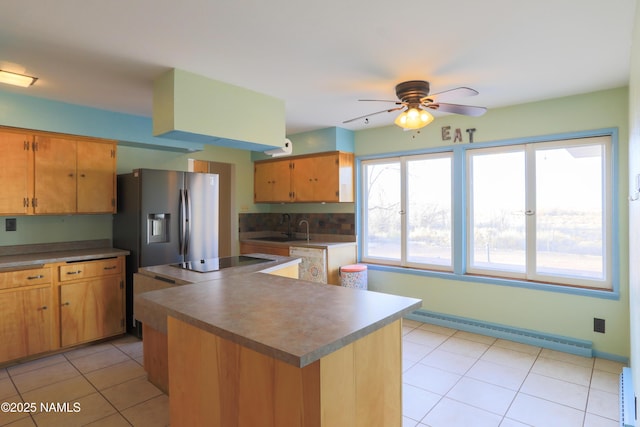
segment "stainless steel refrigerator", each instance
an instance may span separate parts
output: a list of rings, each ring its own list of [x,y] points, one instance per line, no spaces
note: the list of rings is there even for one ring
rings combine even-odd
[[[218,242],[219,188],[218,175],[212,174],[146,169],[138,169],[129,174],[117,175],[118,212],[114,217],[113,234],[113,247],[129,250],[131,254],[127,257],[126,310],[128,331],[140,335],[139,327],[133,316],[133,275],[141,267],[201,260],[218,257]]]

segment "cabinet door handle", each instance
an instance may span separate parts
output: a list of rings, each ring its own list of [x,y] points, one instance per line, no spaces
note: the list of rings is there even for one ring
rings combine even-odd
[[[71,303],[67,301],[67,302],[62,303],[61,305],[62,307],[67,306],[71,305],[69,304]]]
[[[43,306],[39,309],[43,310],[47,310],[49,308],[46,306],[47,305]]]
[[[78,271],[71,271],[65,273],[68,275],[74,275],[79,274],[83,271],[80,270],[76,270]]]
[[[105,267],[102,269],[107,270],[114,270],[118,267],[116,266],[107,266],[109,267]]]
[[[44,275],[38,275],[34,276],[29,276],[28,275],[27,280],[30,280],[41,279],[45,277]]]

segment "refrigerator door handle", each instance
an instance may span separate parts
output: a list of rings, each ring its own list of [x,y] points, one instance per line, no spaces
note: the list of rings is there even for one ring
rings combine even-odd
[[[184,256],[185,252],[186,230],[186,196],[185,192],[181,189],[179,193],[180,197],[179,198],[179,237],[178,235],[179,251],[181,256]]]
[[[191,230],[190,228],[191,210],[191,206],[189,194],[187,189],[184,190],[186,211],[186,215],[184,223],[185,231],[184,236],[185,234],[184,247],[184,254],[186,257],[189,253],[190,239],[190,234]]]

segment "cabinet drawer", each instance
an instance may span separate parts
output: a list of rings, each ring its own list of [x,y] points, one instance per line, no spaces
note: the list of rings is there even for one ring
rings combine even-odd
[[[7,289],[35,285],[47,284],[51,283],[51,267],[42,267],[44,268],[18,270],[10,271],[0,272],[0,289]]]
[[[59,281],[62,282],[81,279],[117,274],[121,274],[121,263],[118,258],[111,259],[65,264],[59,267]]]

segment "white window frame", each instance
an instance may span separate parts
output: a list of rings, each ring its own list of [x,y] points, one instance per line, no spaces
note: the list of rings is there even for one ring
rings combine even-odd
[[[377,263],[394,266],[398,266],[402,265],[403,239],[401,236],[401,255],[399,259],[373,256],[368,255],[367,249],[369,244],[369,236],[366,232],[368,229],[368,218],[366,214],[368,210],[367,189],[363,187],[363,191],[361,191],[362,232],[362,259],[364,262]],[[362,164],[361,173],[361,181],[363,185],[367,185],[367,165],[377,165],[398,163],[400,166],[400,179],[402,183],[403,178],[401,157],[386,157],[377,159],[364,161]],[[399,215],[402,208],[403,202],[401,199],[401,206],[398,213]],[[404,229],[401,222],[401,230],[405,230]]]
[[[368,255],[367,250],[369,242],[369,237],[366,232],[368,228],[368,219],[366,214],[368,210],[367,189],[363,187],[361,202],[362,220],[362,243],[363,247],[362,254],[362,261],[366,262],[420,269],[427,269],[436,271],[453,272],[454,266],[454,244],[453,217],[454,213],[453,202],[453,181],[454,159],[453,152],[449,150],[437,152],[382,158],[363,161],[361,169],[361,182],[367,186],[367,165],[398,163],[400,170],[400,206],[399,210],[401,234],[400,239],[400,259],[385,258]],[[449,257],[451,261],[449,265],[413,262],[408,261],[408,249],[409,223],[407,219],[409,201],[408,186],[408,162],[428,159],[448,158],[451,163],[449,179],[451,183],[451,216],[450,220],[451,226],[451,252]]]
[[[493,276],[564,285],[606,290],[612,290],[612,204],[613,184],[612,149],[611,138],[607,136],[580,138],[531,143],[518,146],[495,147],[466,150],[467,186],[467,197],[466,204],[471,212],[467,216],[467,228],[468,232],[466,236],[467,258],[467,273]],[[603,220],[602,238],[604,248],[603,259],[603,280],[581,278],[576,276],[543,274],[536,271],[536,204],[535,190],[536,173],[535,156],[537,151],[552,148],[583,146],[589,144],[600,144],[604,147],[602,163]],[[522,213],[525,217],[526,251],[525,273],[473,267],[471,261],[472,252],[471,248],[473,237],[471,231],[472,211],[472,185],[471,156],[480,153],[513,151],[514,149],[525,153],[525,210],[528,214]]]

